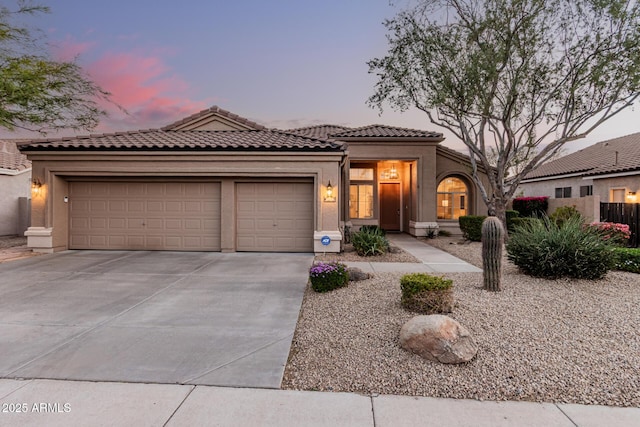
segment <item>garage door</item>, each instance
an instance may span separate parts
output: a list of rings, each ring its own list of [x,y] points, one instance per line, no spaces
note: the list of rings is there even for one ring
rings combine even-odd
[[[70,204],[70,249],[161,250],[192,251],[220,251],[220,183],[154,182],[71,182],[69,194]]]
[[[314,196],[313,183],[237,183],[237,251],[277,252],[313,252],[313,242]]]

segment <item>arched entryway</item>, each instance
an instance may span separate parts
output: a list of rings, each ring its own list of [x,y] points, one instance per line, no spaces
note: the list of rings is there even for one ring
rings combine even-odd
[[[443,178],[439,183],[437,189],[437,216],[438,220],[456,220],[461,216],[470,215],[470,187],[464,178],[452,175]]]

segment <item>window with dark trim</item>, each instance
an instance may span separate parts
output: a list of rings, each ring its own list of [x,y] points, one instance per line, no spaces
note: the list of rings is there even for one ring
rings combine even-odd
[[[593,186],[591,185],[587,185],[585,186],[580,186],[580,197],[584,197],[593,195]]]
[[[571,198],[572,188],[573,187],[557,187],[559,188],[555,188],[555,198]]]

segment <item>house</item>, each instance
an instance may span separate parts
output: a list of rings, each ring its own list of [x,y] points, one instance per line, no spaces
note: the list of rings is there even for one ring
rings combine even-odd
[[[212,107],[160,129],[29,141],[19,148],[33,163],[32,225],[27,232],[29,246],[38,251],[50,252],[67,249],[126,249],[130,250],[336,252],[341,250],[344,227],[376,224],[387,230],[422,236],[439,227],[457,229],[457,216],[487,212],[471,179],[468,157],[439,145],[444,138],[439,133],[377,125],[353,129],[328,125],[286,130],[270,129],[218,107]]]
[[[601,142],[542,165],[527,175],[519,187],[523,196],[549,196],[549,214],[560,206],[574,206],[590,220],[599,220],[600,202],[611,203],[640,203],[640,132]]]
[[[13,235],[22,235],[26,230],[29,223],[29,207],[28,198],[30,197],[31,181],[31,163],[26,156],[20,153],[14,140],[0,140],[0,201],[0,236]]]

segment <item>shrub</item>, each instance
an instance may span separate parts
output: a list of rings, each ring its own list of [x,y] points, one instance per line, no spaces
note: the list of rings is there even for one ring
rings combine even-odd
[[[385,236],[386,234],[385,230],[384,230],[377,225],[362,225],[359,230],[360,232],[364,232],[370,234]]]
[[[525,217],[539,217],[545,215],[548,208],[548,197],[544,196],[545,197],[523,197],[515,198],[512,205],[514,210],[519,212],[520,216]]]
[[[626,246],[631,236],[631,232],[629,226],[625,224],[614,223],[610,222],[594,222],[589,225],[595,228],[602,232],[602,237],[606,240],[610,241],[613,245]]]
[[[526,228],[531,226],[529,224],[536,222],[536,223],[541,221],[537,218],[533,217],[516,217],[511,219],[511,227],[509,231],[511,232],[515,232],[520,228]]]
[[[640,248],[616,248],[615,250],[616,264],[614,268],[618,270],[626,271],[636,273],[640,273]]]
[[[447,237],[451,237],[451,232],[447,230],[440,229],[438,232],[437,236]]]
[[[459,216],[459,225],[465,239],[473,241],[481,241],[481,231],[482,223],[487,216]]]
[[[338,262],[322,263],[323,262],[312,265],[309,273],[312,289],[317,292],[325,292],[340,288],[348,285],[349,275],[346,266],[343,264]]]
[[[507,230],[510,232],[514,231],[513,230],[513,219],[518,218],[519,216],[519,212],[515,210],[506,210],[505,214],[506,218]]]
[[[360,231],[351,235],[351,241],[356,252],[361,256],[372,256],[384,254],[388,251],[389,243],[385,236],[385,234],[383,230],[376,226],[374,228],[370,227],[366,228],[361,228]]]
[[[442,278],[428,275],[423,273],[413,273],[402,276],[400,281],[402,293],[401,302],[402,306],[409,310],[425,314],[444,313],[451,313],[453,306],[453,299],[452,280]]]
[[[584,221],[581,213],[573,206],[561,206],[556,209],[550,216],[549,218],[559,226],[561,226],[567,220],[572,217],[577,217]]]
[[[568,277],[582,279],[600,279],[614,266],[615,260],[614,247],[608,242],[603,239],[601,231],[594,227],[584,227],[580,218],[570,217],[560,226],[545,216],[541,220],[529,222],[526,227],[518,227],[516,231],[510,238],[506,246],[509,259],[526,274],[537,277],[551,278]]]

